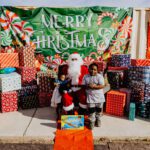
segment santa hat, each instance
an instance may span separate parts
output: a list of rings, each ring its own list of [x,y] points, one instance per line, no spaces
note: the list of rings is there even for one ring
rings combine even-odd
[[[63,106],[63,108],[65,111],[69,111],[73,109],[74,108],[73,99],[69,93],[64,93],[62,96]]]

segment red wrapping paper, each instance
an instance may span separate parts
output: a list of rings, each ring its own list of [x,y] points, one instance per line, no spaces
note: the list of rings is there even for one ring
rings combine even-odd
[[[39,92],[39,96],[38,94],[39,98],[39,106],[41,107],[50,106],[52,95],[52,93]]]
[[[18,103],[17,105],[18,101],[18,96],[16,91],[12,91],[14,92],[8,92],[0,93],[0,97],[1,109],[2,112],[6,112],[17,111],[18,107]]]
[[[150,59],[131,59],[131,65],[134,66],[150,66]]]
[[[124,109],[126,101],[126,94],[118,91],[114,91],[112,90],[107,93],[106,106],[106,113],[117,116],[123,116],[124,114]]]
[[[32,85],[36,84],[36,69],[33,67],[18,67],[17,70],[18,73],[21,74],[21,78],[22,84],[23,86]]]
[[[20,47],[17,49],[19,53],[19,65],[23,67],[35,67],[35,60],[34,53],[35,49],[32,47],[28,46],[23,46],[25,47]]]

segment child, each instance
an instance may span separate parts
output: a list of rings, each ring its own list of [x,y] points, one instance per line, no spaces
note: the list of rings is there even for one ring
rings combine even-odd
[[[90,123],[89,125],[90,129],[93,129],[95,125],[99,127],[101,124],[100,116],[103,106],[104,101],[105,103],[105,99],[103,91],[104,85],[104,79],[102,75],[100,74],[98,74],[98,67],[96,63],[94,63],[89,66],[89,74],[84,76],[83,83],[84,86],[85,84],[87,97],[87,102],[89,113],[89,119]]]
[[[56,111],[58,118],[61,113],[62,109],[62,100],[61,102],[62,97],[60,91],[60,89],[64,89],[62,88],[66,86],[65,85],[70,81],[66,80],[66,76],[64,74],[60,74],[59,76],[58,74],[58,79],[56,79],[54,83],[55,89],[54,89],[51,101],[51,105],[52,107],[56,107]]]

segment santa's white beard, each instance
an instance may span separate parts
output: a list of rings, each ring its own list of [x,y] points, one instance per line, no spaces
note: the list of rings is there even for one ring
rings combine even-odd
[[[72,85],[77,85],[79,80],[79,77],[81,73],[81,63],[76,61],[71,61],[73,62],[69,62],[68,66],[69,65],[68,71],[68,75],[71,80]]]

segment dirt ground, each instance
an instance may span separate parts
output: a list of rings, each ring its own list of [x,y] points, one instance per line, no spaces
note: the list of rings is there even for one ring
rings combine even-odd
[[[150,138],[140,139],[117,139],[119,140],[113,139],[106,139],[102,138],[100,139],[95,139],[94,142],[94,150],[150,150]],[[27,139],[21,139],[14,138],[11,142],[11,139],[4,138],[0,138],[0,150],[53,150],[53,141],[48,139],[37,139],[31,138]]]

